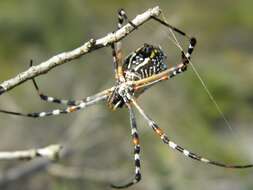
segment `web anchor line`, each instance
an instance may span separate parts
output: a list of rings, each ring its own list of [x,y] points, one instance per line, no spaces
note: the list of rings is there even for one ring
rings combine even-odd
[[[233,134],[234,132],[234,130],[231,124],[230,123],[222,110],[209,89],[207,85],[204,81],[194,65],[193,64],[191,60],[187,58],[189,63],[192,68],[194,72],[201,84],[208,96],[211,101],[215,106],[216,109],[224,121],[226,125]],[[185,52],[184,51],[178,40],[175,35],[172,29],[169,29],[170,32],[172,36],[168,36],[169,40],[175,45],[183,52]],[[165,23],[167,23],[167,21],[163,13],[161,13],[161,15]],[[189,38],[188,35],[187,37]]]

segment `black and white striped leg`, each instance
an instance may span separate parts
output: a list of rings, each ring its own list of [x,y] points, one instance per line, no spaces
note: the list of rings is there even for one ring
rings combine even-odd
[[[228,168],[248,168],[253,167],[253,164],[243,165],[235,165],[225,164],[207,159],[203,157],[189,151],[178,145],[169,139],[167,135],[163,132],[161,128],[159,128],[157,124],[147,115],[144,112],[134,99],[132,101],[133,103],[140,113],[148,123],[148,124],[155,132],[161,139],[161,140],[171,148],[176,150],[182,153],[186,156],[192,159],[205,163],[221,167]]]
[[[75,106],[79,104],[83,101],[85,101],[85,99],[81,100],[69,100],[61,99],[54,97],[46,95],[40,91],[40,90],[37,83],[36,83],[35,79],[32,79],[33,83],[34,86],[41,100],[48,102],[50,102],[64,105],[71,106]]]
[[[114,67],[115,73],[115,78],[121,80],[122,78],[122,64],[123,60],[122,49],[122,43],[123,42],[119,41],[115,43],[113,43],[111,44],[113,60]],[[124,22],[124,21],[128,21],[128,19],[124,10],[122,9],[121,8],[118,12],[118,18],[117,29],[120,29],[122,26]],[[130,22],[129,22],[132,26],[134,24]]]
[[[189,46],[187,52],[185,55],[185,56],[188,61],[188,62],[184,63],[187,64],[188,63],[190,59],[190,55],[191,56],[193,51],[195,47],[197,42],[196,38],[192,37],[191,39],[190,37]]]
[[[122,9],[121,8],[118,12],[118,22],[117,27],[119,30],[122,26],[124,22],[124,20],[127,20],[127,17],[125,11]]]
[[[137,26],[130,21],[127,16],[124,10],[125,9],[119,9],[118,14],[118,29],[120,29],[121,28],[124,21],[124,20],[134,27],[135,28],[137,28]]]
[[[14,115],[28,117],[37,118],[49,116],[56,115],[71,113],[85,108],[99,102],[100,101],[105,100],[109,95],[109,91],[107,90],[90,97],[87,97],[86,100],[80,102],[78,105],[70,106],[65,109],[56,109],[51,111],[43,112],[25,113],[16,112],[4,110],[0,110],[1,113],[9,114]]]
[[[35,88],[41,100],[49,102],[61,104],[71,106],[78,105],[80,102],[80,100],[66,100],[53,97],[49,96],[46,95],[41,92],[34,78],[32,78],[32,81]],[[30,67],[33,66],[33,60],[30,60]]]
[[[36,79],[32,79],[34,86],[41,100],[48,102],[50,102],[64,105],[73,106],[80,104],[80,102],[83,100],[69,100],[61,99],[54,97],[49,96],[44,94],[44,93],[41,92],[35,80]]]
[[[116,188],[125,188],[133,185],[137,183],[141,180],[140,163],[140,146],[139,137],[137,129],[136,120],[133,109],[131,106],[132,105],[128,105],[129,112],[130,116],[131,132],[132,140],[134,147],[134,152],[135,170],[135,176],[133,180],[128,183],[124,185],[113,185],[112,183],[111,187]]]
[[[184,72],[182,71],[186,70],[187,64],[188,64],[191,57],[191,55],[197,42],[196,38],[192,37],[191,37],[181,30],[169,24],[165,21],[158,18],[154,16],[152,16],[152,20],[153,19],[163,25],[169,28],[183,36],[189,39],[189,43],[188,49],[186,55],[182,50],[182,62],[184,65],[184,67],[180,68],[176,71],[175,70],[175,74],[174,74],[169,77],[172,77],[179,73]]]
[[[175,66],[176,67],[169,68],[169,70],[172,70],[169,75],[156,80],[150,83],[147,83],[140,86],[137,86],[136,89],[143,88],[147,88],[155,84],[164,80],[168,80],[166,79],[171,78],[187,70],[187,64],[188,64],[191,57],[191,55],[193,51],[196,44],[196,39],[194,38],[190,38],[190,42],[187,53],[186,54],[182,51],[181,59],[181,63]]]
[[[137,88],[149,87],[157,83],[158,82],[162,82],[160,81],[167,80],[169,78],[171,78],[181,73],[186,71],[187,70],[187,66],[191,57],[191,55],[193,51],[196,44],[196,40],[195,38],[191,38],[187,53],[186,54],[182,51],[181,63],[175,66],[176,67],[169,68],[169,70],[172,70],[169,75],[156,80],[150,83],[144,84],[141,86],[137,86]]]
[[[182,63],[177,66],[174,67],[174,71],[169,75],[169,78],[171,78],[187,70],[187,66],[191,58],[192,53],[196,44],[196,39],[194,38],[190,38],[190,42],[186,55],[183,51],[181,52],[182,56],[181,59]]]

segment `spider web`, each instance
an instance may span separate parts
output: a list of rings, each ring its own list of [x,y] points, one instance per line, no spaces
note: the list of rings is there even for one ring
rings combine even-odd
[[[201,84],[208,96],[211,101],[215,106],[216,109],[219,113],[224,121],[226,125],[233,134],[235,133],[235,132],[231,124],[228,120],[224,113],[217,102],[214,98],[214,97],[208,87],[194,65],[193,64],[191,60],[188,60],[190,65],[192,68],[194,72]],[[169,28],[170,35],[167,36],[170,41],[180,50],[184,52],[183,48],[182,47],[179,42],[179,41],[176,37],[176,36],[171,28]],[[166,18],[163,13],[162,11],[161,13],[162,19],[167,23],[168,23]]]

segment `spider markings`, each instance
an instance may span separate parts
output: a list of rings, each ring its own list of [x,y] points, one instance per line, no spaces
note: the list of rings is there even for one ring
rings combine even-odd
[[[165,58],[166,58],[161,48],[152,45],[146,44],[144,44],[144,45],[136,50],[132,53],[127,56],[122,66],[123,78],[126,81],[135,81],[149,77],[156,74],[160,73],[168,68],[167,64],[163,62]],[[108,107],[114,110],[118,108],[122,108],[124,106],[125,102],[123,98],[118,92],[118,88],[116,88],[107,101]],[[129,93],[137,97],[143,93],[147,88],[143,88],[142,90],[133,89],[129,88]],[[113,51],[113,55],[115,56],[114,61],[116,62],[117,60],[115,51]],[[118,76],[118,74],[117,73],[114,75]],[[114,65],[118,65],[117,63]],[[117,72],[117,69],[115,71]]]
[[[147,44],[143,44],[145,45],[141,47],[129,55],[127,57],[124,62],[123,66],[123,70],[124,76],[128,82],[129,81],[138,80],[149,77],[155,74],[157,74],[167,69],[168,67],[166,63],[164,63],[165,56],[161,48],[160,47],[156,47],[152,45]]]
[[[38,118],[53,115],[65,114],[77,111],[104,100],[106,101],[108,106],[114,109],[125,106],[126,105],[129,111],[131,128],[132,140],[134,147],[135,175],[133,179],[124,185],[110,185],[115,188],[123,188],[128,187],[140,181],[141,180],[140,163],[140,145],[135,116],[134,117],[133,107],[135,107],[143,117],[148,124],[159,137],[166,144],[171,148],[176,150],[188,157],[202,162],[226,168],[246,168],[253,167],[253,165],[228,165],[209,160],[203,157],[189,151],[178,145],[169,139],[168,137],[162,130],[143,110],[136,102],[136,98],[147,89],[151,86],[161,81],[166,80],[186,71],[192,53],[196,44],[196,39],[190,37],[182,31],[155,17],[151,18],[189,39],[190,43],[186,54],[182,51],[181,63],[180,63],[173,67],[166,69],[167,65],[163,62],[164,56],[162,50],[152,45],[146,45],[149,49],[145,55],[145,57],[143,52],[145,45],[134,52],[123,61],[121,46],[121,41],[119,41],[115,44],[112,44],[112,51],[115,74],[116,84],[112,87],[94,95],[81,100],[63,100],[45,95],[41,93],[34,79],[33,80],[34,85],[41,99],[45,101],[50,102],[67,105],[68,107],[64,109],[58,109],[46,112],[30,113],[27,114],[23,113],[1,110],[0,112],[14,115]],[[133,23],[129,22],[124,11],[121,9],[119,12],[119,22],[118,27],[122,26],[124,20],[128,21],[134,28],[135,26]],[[134,61],[138,61],[137,65],[134,65]],[[142,56],[143,60],[139,60]]]

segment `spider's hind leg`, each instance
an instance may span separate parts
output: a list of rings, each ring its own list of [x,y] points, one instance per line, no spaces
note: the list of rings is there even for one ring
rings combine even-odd
[[[134,179],[133,179],[128,183],[124,185],[113,185],[112,183],[111,187],[116,188],[124,188],[128,187],[137,183],[141,180],[140,165],[140,148],[139,137],[137,129],[136,120],[133,109],[131,106],[132,105],[127,104],[129,110],[130,118],[131,130],[132,140],[134,147],[134,152],[135,170],[135,175]]]
[[[181,146],[178,145],[169,139],[168,137],[163,131],[154,121],[150,119],[148,115],[145,114],[145,113],[133,98],[132,100],[131,100],[133,104],[138,110],[143,117],[147,122],[148,124],[161,139],[162,140],[164,144],[166,144],[171,148],[178,151],[184,155],[185,156],[198,161],[212,165],[213,165],[225,168],[249,168],[253,167],[253,164],[242,165],[238,165],[226,164],[211,160],[210,160],[192,152],[187,150]]]
[[[40,99],[44,101],[49,102],[65,105],[72,106],[78,105],[81,101],[82,100],[69,100],[61,99],[54,97],[53,97],[46,95],[40,91],[40,90],[34,78],[32,80],[34,86],[36,90],[38,95],[39,95]]]

